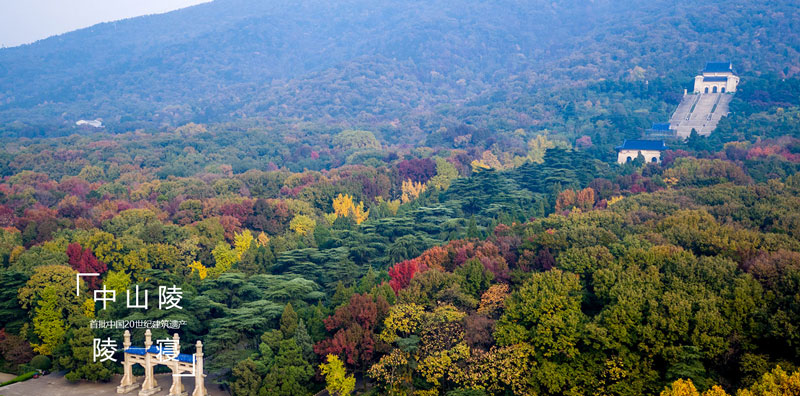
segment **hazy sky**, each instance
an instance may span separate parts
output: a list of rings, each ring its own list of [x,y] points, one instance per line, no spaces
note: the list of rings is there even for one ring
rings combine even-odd
[[[161,13],[209,1],[210,0],[0,0],[0,46],[9,47],[28,43],[54,35],[94,25],[98,23],[154,13]]]

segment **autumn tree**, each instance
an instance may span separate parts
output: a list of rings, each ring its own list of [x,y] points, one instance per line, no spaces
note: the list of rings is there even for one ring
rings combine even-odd
[[[800,395],[800,371],[796,371],[792,373],[787,373],[779,365],[770,372],[765,373],[759,380],[747,389],[743,389],[737,392],[737,396],[793,396]]]
[[[398,163],[395,168],[398,173],[399,180],[407,180],[424,184],[428,182],[437,173],[437,163],[430,159],[425,158],[423,159],[410,159],[404,160]]]
[[[556,210],[561,211],[570,209],[577,204],[577,196],[574,190],[570,189],[567,189],[561,192],[560,192],[556,200]]]
[[[389,283],[395,293],[409,285],[410,281],[419,270],[418,263],[414,260],[407,260],[396,264],[389,270],[389,275],[391,279]]]
[[[555,265],[555,260],[552,255],[549,248],[544,248],[539,250],[533,262],[533,269],[539,271],[548,271],[552,269]]]
[[[500,312],[504,307],[505,302],[509,295],[510,287],[506,284],[496,284],[491,286],[481,295],[480,305],[477,311],[479,314],[483,314],[491,316],[496,312]]]
[[[409,353],[401,351],[400,349],[393,349],[391,352],[381,357],[379,361],[369,368],[368,375],[379,382],[386,389],[386,394],[394,396],[407,395],[407,390],[410,386],[412,374],[409,364]]]
[[[281,234],[287,228],[288,224],[292,217],[291,212],[285,202],[276,200],[268,200],[260,198],[254,202],[252,213],[246,219],[244,223],[246,227],[273,235]]]
[[[342,396],[347,396],[351,394],[355,387],[355,377],[347,374],[345,367],[339,357],[335,355],[330,354],[326,356],[328,362],[320,364],[320,372],[325,377],[326,385],[326,389],[331,395]]]
[[[289,227],[294,232],[299,235],[307,235],[313,232],[313,231],[316,226],[316,222],[311,218],[305,215],[296,215],[291,221]]]
[[[42,342],[33,345],[34,350],[43,355],[52,355],[56,348],[64,342],[67,329],[67,324],[64,319],[56,289],[52,286],[46,286],[41,292],[40,299],[38,300],[33,321],[34,331]]]
[[[470,357],[467,361],[464,369],[454,380],[469,389],[481,389],[494,394],[502,394],[509,393],[519,395],[537,394],[531,383],[530,376],[536,370],[537,364],[534,347],[526,343],[519,343],[500,348],[494,347],[489,352],[476,354]]]
[[[359,201],[358,205],[355,204],[352,196],[348,194],[339,194],[335,199],[334,197],[332,204],[334,212],[325,216],[331,224],[339,217],[351,217],[356,224],[360,224],[367,220],[369,216],[369,210],[364,210],[364,201]]]
[[[72,268],[79,273],[95,273],[102,274],[106,272],[107,268],[106,264],[99,261],[89,249],[82,249],[81,245],[77,243],[72,243],[68,245],[66,253],[69,258],[69,263]],[[88,277],[88,283],[90,288],[95,289],[98,287],[99,277]]]
[[[583,210],[588,210],[592,209],[595,203],[595,191],[591,187],[587,187],[577,192],[576,197],[576,206]]]
[[[395,305],[390,308],[387,316],[384,321],[384,328],[379,337],[384,341],[389,343],[394,342],[399,338],[403,338],[415,334],[423,323],[425,315],[425,311],[423,307],[414,303],[408,303],[404,304],[399,304]]]
[[[359,368],[365,370],[374,359],[380,342],[375,333],[388,311],[388,304],[384,298],[379,296],[375,298],[368,294],[354,294],[348,303],[337,308],[333,315],[324,320],[325,327],[332,336],[319,342],[314,347],[314,351],[319,355],[333,354],[341,357],[345,363],[352,367]]]
[[[14,334],[10,334],[6,332],[6,329],[0,329],[0,356],[7,362],[17,365],[26,364],[34,357],[34,352],[29,343],[24,339]]]
[[[401,200],[404,204],[412,201],[418,198],[420,194],[424,192],[427,188],[425,184],[421,182],[415,181],[409,179],[403,181],[401,187],[402,193]]]

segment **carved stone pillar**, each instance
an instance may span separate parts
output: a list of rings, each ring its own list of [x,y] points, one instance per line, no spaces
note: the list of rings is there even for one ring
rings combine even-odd
[[[178,354],[180,354],[180,345],[179,343],[180,339],[178,333],[174,333],[173,337],[175,350],[173,352],[174,356],[174,360],[169,363],[172,369],[172,385],[169,391],[169,396],[185,396],[188,394],[184,390],[181,380],[182,379],[180,370],[179,365]]]
[[[207,391],[204,385],[204,379],[205,375],[203,372],[203,360],[202,343],[199,339],[196,344],[195,363],[195,387],[192,396],[207,396]]]
[[[139,387],[139,384],[134,382],[132,371],[132,366],[133,364],[129,358],[129,354],[125,352],[131,346],[130,335],[130,331],[126,329],[124,333],[123,352],[124,359],[123,362],[123,375],[120,384],[117,388],[117,393],[121,394],[129,392]]]
[[[149,350],[152,345],[151,331],[148,328],[145,333],[145,353],[144,355],[145,365],[144,369],[145,373],[145,377],[142,388],[139,392],[139,396],[149,396],[161,391],[161,389],[158,385],[154,377],[154,364],[151,354]]]

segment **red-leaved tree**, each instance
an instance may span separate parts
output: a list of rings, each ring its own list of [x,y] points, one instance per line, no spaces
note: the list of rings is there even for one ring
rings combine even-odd
[[[100,262],[89,248],[83,249],[79,243],[71,243],[68,246],[66,251],[70,266],[79,273],[97,273],[101,274],[107,272],[107,265],[101,261]],[[97,289],[99,282],[99,277],[88,277],[87,280],[88,284],[91,289]]]
[[[0,330],[0,356],[2,356],[4,360],[18,365],[28,363],[34,355],[33,350],[27,340],[13,334],[7,334],[4,328]]]
[[[402,289],[408,286],[413,277],[419,270],[419,266],[416,259],[402,261],[396,264],[391,268],[389,270],[390,279],[389,283],[396,294]]]
[[[374,361],[376,350],[380,342],[375,333],[377,325],[383,321],[389,309],[389,303],[381,296],[374,298],[366,293],[353,295],[348,303],[337,308],[334,314],[324,320],[325,327],[333,336],[323,340],[314,345],[314,352],[321,356],[332,354],[339,356],[350,366],[364,370]]]

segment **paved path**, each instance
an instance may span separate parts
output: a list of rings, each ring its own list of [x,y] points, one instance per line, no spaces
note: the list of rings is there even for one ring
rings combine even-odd
[[[695,94],[685,95],[675,112],[670,119],[670,129],[676,130],[677,136],[683,138],[688,137],[692,129],[695,129],[699,135],[707,136],[716,128],[717,124],[722,117],[728,114],[729,103],[734,94],[718,93],[710,93],[708,94]]]
[[[0,396],[32,396],[36,395],[57,396],[117,396],[116,387],[120,381],[120,375],[115,375],[109,383],[98,383],[82,381],[74,384],[66,380],[62,373],[52,373],[46,376],[6,386],[0,388]],[[171,374],[156,374],[156,380],[163,390],[155,395],[167,395],[171,382]],[[219,389],[217,385],[208,383],[208,377],[206,377],[206,386],[209,396],[230,396],[227,392]],[[194,382],[192,378],[183,378],[184,389],[191,395],[194,388]],[[129,396],[137,396],[138,389],[125,395]],[[137,377],[140,384],[144,377]]]

